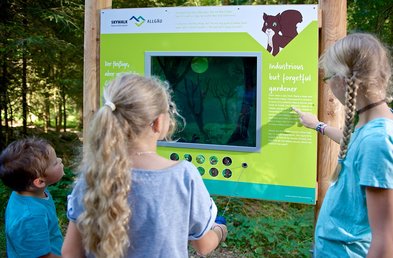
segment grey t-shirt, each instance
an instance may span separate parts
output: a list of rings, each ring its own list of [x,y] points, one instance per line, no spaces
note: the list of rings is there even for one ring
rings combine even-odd
[[[152,171],[137,169],[132,169],[132,178],[131,191],[128,199],[131,206],[132,214],[130,225],[129,236],[131,245],[128,250],[127,257],[172,258],[181,258],[188,257],[188,240],[195,240],[201,238],[211,227],[217,215],[217,208],[210,196],[196,167],[188,161],[182,161],[166,169]],[[77,182],[72,192],[68,197],[67,217],[74,223],[83,211],[83,195],[85,188],[85,181],[82,175]]]

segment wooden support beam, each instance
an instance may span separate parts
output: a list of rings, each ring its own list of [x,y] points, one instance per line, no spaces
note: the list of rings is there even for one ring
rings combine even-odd
[[[319,0],[319,8],[322,12],[321,16],[322,25],[320,31],[319,41],[320,45],[320,54],[322,54],[326,48],[330,46],[336,41],[346,35],[347,27],[347,1],[345,0],[340,1],[334,0]],[[315,208],[315,221],[318,217],[319,211],[325,195],[330,183],[330,178],[337,165],[337,159],[339,151],[339,145],[325,136],[319,135],[318,138],[318,152],[317,173],[318,189],[317,204]],[[319,120],[335,127],[341,128],[344,120],[344,114],[342,105],[341,105],[321,79],[324,76],[320,70],[319,79],[319,112],[318,114]]]
[[[84,65],[83,88],[83,138],[85,138],[87,129],[93,115],[97,111],[99,107],[100,100],[99,59],[100,17],[100,10],[111,8],[112,4],[112,0],[85,0],[85,12],[84,35]]]

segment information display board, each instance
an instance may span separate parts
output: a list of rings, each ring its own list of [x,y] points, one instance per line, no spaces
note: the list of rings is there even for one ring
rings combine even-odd
[[[101,11],[100,68],[101,88],[118,74],[126,72],[134,72],[148,76],[157,76],[168,82],[173,91],[174,100],[186,122],[184,129],[175,135],[176,142],[159,142],[159,154],[172,159],[185,159],[195,164],[211,194],[281,201],[315,204],[316,199],[317,137],[314,131],[299,126],[297,116],[290,107],[296,107],[306,112],[317,113],[318,85],[318,26],[316,5],[267,5],[257,6],[181,7],[159,8],[115,9]]]

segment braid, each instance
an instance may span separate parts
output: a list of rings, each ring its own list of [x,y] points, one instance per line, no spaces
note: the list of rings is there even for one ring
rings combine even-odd
[[[339,161],[336,169],[332,177],[333,181],[337,179],[339,174],[341,170],[341,164],[342,160],[346,157],[349,142],[351,138],[352,133],[354,124],[354,120],[356,112],[356,100],[357,92],[359,87],[359,83],[356,77],[356,72],[349,78],[345,78],[346,85],[345,102],[345,119],[344,123],[343,136],[340,142],[340,149],[338,157]]]

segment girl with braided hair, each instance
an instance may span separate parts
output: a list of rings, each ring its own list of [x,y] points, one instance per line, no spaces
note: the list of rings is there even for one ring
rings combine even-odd
[[[328,127],[309,114],[294,109],[299,114],[301,122],[307,127],[313,128],[322,133],[328,133],[329,137],[340,143],[340,148],[337,167],[332,177],[332,182],[325,196],[319,215],[315,230],[315,238],[314,257],[393,257],[393,114],[386,103],[389,99],[388,89],[391,76],[391,69],[388,52],[378,39],[367,33],[355,33],[347,36],[338,41],[325,52],[320,59],[320,63],[328,79],[327,83],[335,96],[345,107],[345,123],[342,131],[336,128]],[[358,113],[358,123],[354,127],[354,118]]]
[[[217,209],[207,190],[197,169],[188,161],[173,161],[159,156],[156,152],[157,141],[169,137],[175,129],[175,117],[178,113],[170,95],[167,85],[156,79],[132,74],[123,74],[113,81],[104,90],[104,104],[94,116],[85,142],[86,148],[82,163],[81,173],[71,194],[68,198],[67,215],[70,221],[62,250],[63,257],[83,257],[116,258],[124,257],[177,258],[188,257],[188,240],[197,251],[204,255],[215,249],[221,241],[225,240],[227,232],[225,225],[215,224]]]

